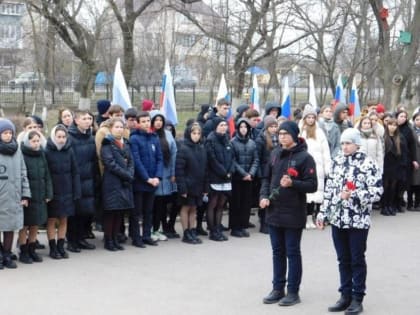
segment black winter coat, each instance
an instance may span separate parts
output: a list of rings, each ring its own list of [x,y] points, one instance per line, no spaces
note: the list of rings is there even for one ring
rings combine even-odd
[[[221,135],[215,132],[211,132],[207,138],[205,145],[207,151],[208,171],[208,178],[210,184],[216,184],[227,183],[231,182],[233,174],[235,170],[235,165],[234,152],[231,144],[228,138],[228,134]]]
[[[259,168],[257,172],[257,177],[261,178],[263,176],[266,165],[270,159],[270,155],[272,151],[267,148],[265,135],[265,131],[263,129],[255,141],[259,162]]]
[[[124,210],[134,208],[133,197],[133,187],[132,183],[134,180],[134,163],[128,141],[124,138],[124,144],[123,148],[118,147],[115,142],[111,137],[105,137],[102,143],[101,156],[104,166],[104,173],[102,179],[102,198],[104,210]]]
[[[52,180],[53,186],[53,199],[48,204],[48,216],[52,218],[55,217],[63,217],[70,216],[75,214],[75,201],[81,198],[81,191],[80,178],[77,164],[69,139],[61,150],[57,150],[56,146],[52,141],[50,137],[47,142],[46,153],[46,157]]]
[[[24,207],[24,226],[40,225],[43,224],[47,221],[47,206],[46,199],[52,200],[53,196],[52,182],[47,162],[44,151],[41,149],[36,152],[22,143],[21,148],[26,166],[27,170],[27,175],[31,192],[31,198],[29,201],[28,207]]]
[[[317,191],[317,177],[314,159],[307,151],[307,145],[303,139],[299,139],[299,143],[294,147],[290,149],[284,149],[280,147],[275,148],[271,154],[269,163],[267,163],[260,193],[260,199],[269,198],[271,194],[270,204],[266,212],[266,223],[273,226],[287,228],[304,228],[306,223],[306,193],[311,193]],[[287,175],[289,167],[295,169],[298,173],[296,177],[292,177],[293,183],[291,187],[284,188],[280,187],[280,180],[283,175]],[[277,193],[273,193],[273,189],[277,189]]]
[[[207,157],[206,150],[202,144],[193,142],[187,138],[183,142],[178,148],[176,162],[175,174],[177,186],[178,194],[187,194],[188,196],[201,197],[205,191],[207,193]]]
[[[76,159],[80,176],[81,186],[81,197],[76,204],[76,214],[86,216],[95,214],[96,202],[95,200],[99,174],[98,160],[97,160],[95,140],[89,129],[86,133],[80,132],[76,125],[72,124],[68,130],[70,141],[70,143]]]
[[[409,151],[407,145],[406,139],[403,134],[399,134],[400,140],[400,149],[401,153],[399,156],[394,142],[391,137],[385,137],[385,146],[383,178],[385,180],[398,180],[404,182],[411,177],[407,178],[407,173],[410,168],[411,163],[409,155]]]
[[[235,158],[235,172],[233,178],[235,180],[240,180],[248,174],[250,174],[254,179],[256,175],[259,168],[259,160],[258,153],[255,142],[250,138],[251,126],[245,121],[248,125],[249,132],[247,136],[242,137],[239,132],[239,126],[244,120],[239,118],[237,125],[236,135],[231,141],[234,152]]]

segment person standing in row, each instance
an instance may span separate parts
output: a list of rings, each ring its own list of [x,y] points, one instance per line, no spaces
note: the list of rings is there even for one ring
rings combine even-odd
[[[16,139],[15,127],[11,121],[0,117],[0,201],[2,206],[0,208],[0,232],[3,232],[3,244],[0,243],[0,269],[4,267],[13,269],[18,267],[12,259],[12,255],[11,251],[14,235],[14,231],[22,229],[24,221],[24,214],[23,207],[28,206],[28,201],[31,197],[30,188],[24,159],[21,152],[18,147]]]
[[[146,245],[155,246],[158,244],[151,237],[153,209],[155,194],[163,175],[163,160],[162,153],[158,136],[151,129],[151,120],[149,112],[140,112],[137,117],[138,121],[138,129],[131,132],[130,139],[130,145],[135,167],[135,180],[133,185],[135,209],[130,213],[129,228],[133,246],[142,248]],[[142,227],[142,238],[140,232],[139,220],[141,213],[143,218]]]
[[[316,119],[317,115],[315,109],[308,107],[303,112],[301,121],[300,122],[300,136],[305,139],[308,148],[307,149],[308,153],[311,154],[314,159],[317,166],[317,183],[318,183],[316,192],[307,194],[307,218],[306,229],[315,229],[315,219],[318,213],[323,200],[324,185],[325,177],[327,176],[331,166],[331,157],[327,139],[322,129],[317,126]]]
[[[260,194],[260,207],[266,210],[266,224],[268,225],[272,249],[273,269],[273,290],[262,300],[266,304],[278,303],[282,306],[289,306],[300,303],[299,291],[302,275],[302,260],[300,248],[302,233],[306,223],[306,194],[315,192],[317,188],[317,177],[314,159],[307,151],[307,146],[304,139],[298,138],[299,132],[298,125],[292,121],[284,121],[279,128],[279,140],[281,145],[273,150],[264,172]],[[287,294],[284,293],[287,282]]]
[[[131,211],[134,207],[133,198],[132,183],[134,180],[134,165],[128,141],[123,137],[124,131],[124,125],[122,119],[118,118],[111,118],[108,123],[111,132],[103,138],[101,149],[101,157],[104,167],[104,172],[102,180],[102,195],[104,211],[104,248],[110,251],[123,250],[124,248],[120,244],[118,240],[118,234],[119,234],[124,212]]]
[[[20,252],[19,261],[29,264],[33,262],[42,262],[42,257],[35,252],[36,248],[36,242],[38,230],[38,226],[46,223],[47,219],[47,204],[53,197],[52,183],[45,154],[41,144],[43,137],[38,131],[32,130],[25,134],[21,145],[21,149],[27,169],[27,175],[31,192],[31,199],[27,207],[24,207],[24,226],[19,232],[19,240]]]
[[[159,229],[162,224],[162,229],[166,227],[167,214],[168,204],[170,204],[172,195],[176,191],[175,172],[175,168],[177,148],[175,141],[170,131],[165,129],[166,120],[162,112],[156,110],[150,111],[151,119],[152,129],[158,136],[162,153],[163,161],[163,171],[162,178],[155,192],[155,196],[153,212],[153,229],[152,238],[157,241],[165,241],[169,238]]]
[[[80,178],[76,160],[68,136],[67,128],[64,125],[58,124],[51,130],[51,134],[47,141],[46,154],[48,165],[52,179],[53,189],[53,198],[48,204],[47,236],[48,236],[50,251],[49,256],[54,259],[69,258],[68,254],[64,248],[65,238],[67,230],[67,217],[75,214],[75,203],[81,196]]]
[[[67,250],[78,253],[81,249],[92,250],[96,248],[94,244],[89,243],[85,238],[87,232],[87,222],[90,222],[90,218],[94,216],[96,203],[96,192],[99,182],[99,170],[96,152],[95,140],[91,131],[92,118],[88,111],[76,111],[74,117],[74,121],[68,129],[69,139],[78,167],[80,177],[81,193],[81,198],[76,202],[75,215],[68,218],[67,241],[68,239]]]
[[[235,170],[234,153],[229,138],[227,121],[215,115],[213,119],[213,125],[215,129],[208,136],[205,144],[207,151],[208,171],[208,175],[210,186],[210,193],[207,211],[207,223],[210,230],[209,238],[214,241],[225,241],[229,239],[222,233],[222,224],[223,208],[227,200],[230,196],[232,188],[231,182],[233,173]]]
[[[201,142],[202,132],[201,126],[198,122],[194,122],[187,126],[184,135],[184,140],[178,151],[176,159],[176,181],[178,190],[179,202],[181,204],[180,217],[182,226],[184,231],[182,241],[189,244],[198,244],[202,243],[196,232],[197,221],[196,216],[196,211],[197,207],[202,205],[204,196],[207,196],[207,159],[206,150]]]
[[[251,126],[247,118],[240,118],[236,124],[236,134],[231,142],[235,157],[235,170],[232,182],[232,195],[229,216],[229,226],[231,229],[231,235],[235,237],[249,237],[248,227],[253,199],[253,182],[259,167],[259,160],[255,142],[251,138]]]
[[[368,233],[371,223],[372,204],[380,199],[382,192],[382,177],[378,166],[375,161],[359,150],[361,142],[359,129],[351,128],[344,130],[340,138],[342,150],[334,159],[332,167],[327,180],[324,195],[324,201],[316,221],[318,228],[323,229],[326,224],[332,224],[332,236],[339,266],[340,280],[339,291],[342,295],[335,304],[327,309],[331,312],[345,311],[346,315],[359,315],[363,310],[362,302],[365,295],[367,268],[365,257]]]

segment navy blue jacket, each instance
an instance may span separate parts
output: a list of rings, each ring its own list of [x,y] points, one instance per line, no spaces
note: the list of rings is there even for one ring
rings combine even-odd
[[[132,131],[130,135],[130,146],[134,162],[135,170],[135,179],[133,188],[135,192],[138,191],[144,191],[148,192],[155,191],[157,188],[147,183],[147,179],[156,177],[162,180],[163,172],[163,157],[158,136],[152,132],[148,132],[138,129]]]

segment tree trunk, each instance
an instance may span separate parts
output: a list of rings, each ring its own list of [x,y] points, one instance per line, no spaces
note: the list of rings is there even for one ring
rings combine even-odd
[[[90,101],[94,80],[95,64],[87,61],[82,61],[80,68],[80,92],[79,109],[85,109],[90,110]]]
[[[123,69],[122,69],[127,86],[129,85],[131,81],[134,64],[134,47],[133,38],[134,24],[134,20],[133,23],[126,23],[122,26],[123,40],[124,54],[123,65]]]

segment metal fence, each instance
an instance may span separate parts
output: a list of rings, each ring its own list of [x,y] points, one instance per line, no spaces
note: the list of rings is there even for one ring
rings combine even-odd
[[[36,84],[10,85],[7,81],[0,82],[0,107],[4,109],[16,109],[22,112],[31,111],[34,104],[38,107],[46,106],[50,108],[66,107],[73,108],[77,107],[79,103],[80,95],[76,90],[75,85],[71,82],[66,82],[58,83],[53,86],[46,86],[43,88]],[[210,98],[210,93],[209,89],[195,87],[186,89],[175,89],[175,98],[178,110],[185,111],[198,109],[199,104],[208,103]],[[161,86],[152,85],[150,86],[130,87],[128,88],[133,106],[139,107],[143,99],[152,99],[158,104],[160,97]],[[111,98],[112,90],[111,86],[107,85],[95,85],[91,98],[91,108],[95,110],[97,100]]]

